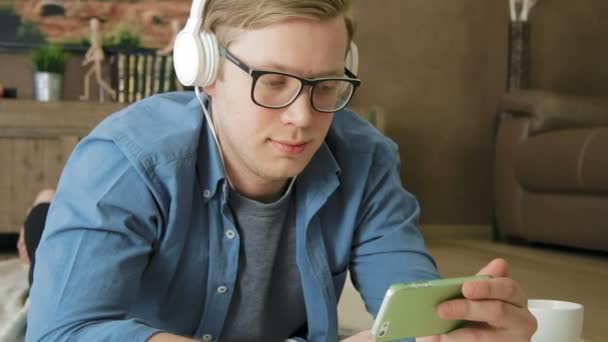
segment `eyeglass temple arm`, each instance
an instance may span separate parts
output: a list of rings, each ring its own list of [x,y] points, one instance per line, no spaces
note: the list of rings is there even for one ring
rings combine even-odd
[[[345,66],[345,73],[347,77],[358,79],[358,77],[352,72],[347,68]]]
[[[224,47],[220,47],[219,49],[220,51],[220,55],[225,57],[226,58],[238,67],[244,71],[249,74],[251,74],[252,69],[244,63],[237,58],[226,49]]]

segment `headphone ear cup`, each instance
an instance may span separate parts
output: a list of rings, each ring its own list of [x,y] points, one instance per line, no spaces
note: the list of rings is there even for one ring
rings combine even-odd
[[[353,42],[351,41],[348,53],[347,52],[345,64],[347,69],[349,69],[352,73],[356,75],[358,74],[358,70],[359,58],[358,49],[357,45]]]
[[[173,55],[174,67],[178,80],[185,86],[193,86],[204,87],[213,84],[216,78],[219,67],[219,48],[215,34],[206,32],[195,33],[188,30],[183,30],[177,36],[174,44]]]
[[[201,69],[197,81],[196,85],[202,87],[211,85],[215,82],[219,68],[220,62],[220,53],[216,35],[208,32],[200,32],[199,36],[200,38],[202,54],[198,61]]]
[[[201,68],[200,58],[203,53],[199,35],[189,30],[186,29],[179,32],[175,40],[173,50],[173,59],[174,67],[178,80],[185,86],[192,86],[198,83],[197,79],[200,74]]]

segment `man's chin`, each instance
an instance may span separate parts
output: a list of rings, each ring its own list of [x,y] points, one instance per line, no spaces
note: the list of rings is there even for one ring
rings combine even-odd
[[[296,170],[283,170],[275,173],[273,178],[275,178],[277,180],[286,180],[295,177],[300,174],[302,170],[300,169]]]
[[[281,180],[288,179],[292,178],[300,174],[305,168],[306,164],[300,163],[287,163],[292,165],[276,165],[279,166],[271,171],[271,177],[277,180]]]

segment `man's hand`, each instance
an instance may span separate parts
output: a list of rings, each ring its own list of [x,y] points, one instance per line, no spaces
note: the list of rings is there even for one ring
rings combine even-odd
[[[18,256],[21,262],[25,263],[26,264],[30,264],[30,261],[28,253],[26,248],[24,234],[24,230],[25,229],[21,228],[17,244]]]
[[[342,342],[372,342],[373,338],[370,331],[366,329],[366,331],[359,332],[359,333],[346,339],[341,341]]]
[[[536,320],[527,308],[527,298],[520,286],[513,280],[508,277],[508,263],[502,259],[495,259],[482,269],[478,274],[489,275],[491,279],[465,283],[462,288],[462,292],[465,298],[447,301],[438,306],[437,312],[442,319],[462,319],[475,322],[465,327],[440,336],[417,338],[416,342],[450,342],[469,341],[507,342],[529,341],[536,329]]]

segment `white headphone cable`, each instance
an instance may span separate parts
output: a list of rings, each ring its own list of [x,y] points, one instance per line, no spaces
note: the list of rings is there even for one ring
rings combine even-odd
[[[227,173],[223,154],[219,140],[217,136],[211,114],[207,109],[206,106],[201,97],[199,87],[195,86],[194,88],[195,94],[201,106],[206,119],[207,124],[215,141],[225,174],[225,177],[229,185],[234,191],[234,187]]]

